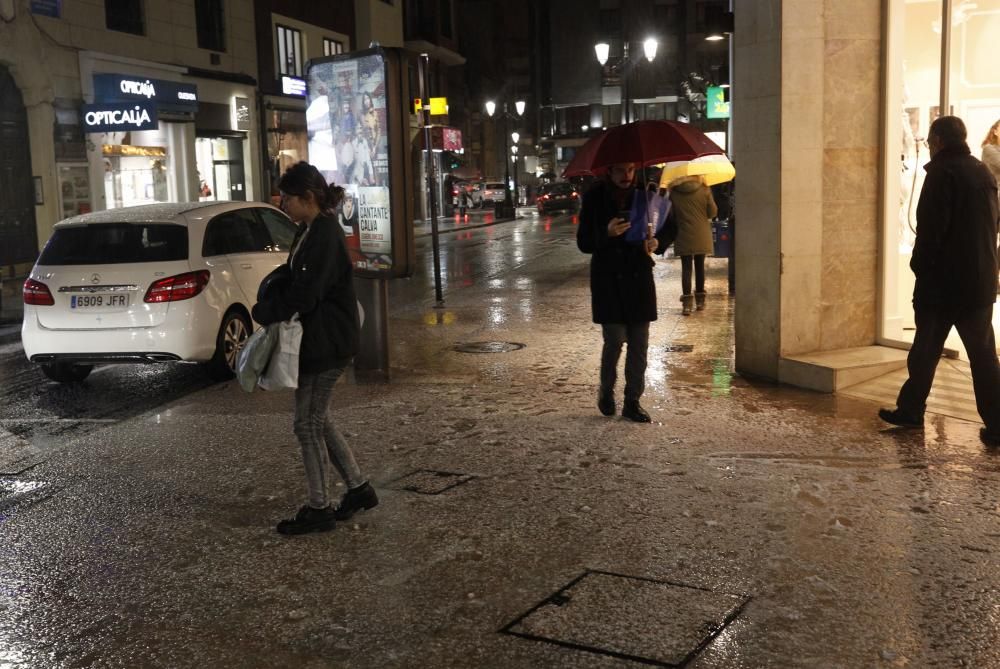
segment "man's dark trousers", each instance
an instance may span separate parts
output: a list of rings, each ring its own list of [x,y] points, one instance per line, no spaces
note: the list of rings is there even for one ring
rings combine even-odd
[[[974,307],[959,307],[947,305],[915,306],[916,334],[907,359],[909,377],[900,390],[897,402],[897,408],[909,416],[922,417],[945,341],[952,327],[957,329],[969,358],[978,411],[987,429],[992,432],[1000,430],[1000,363],[997,356],[992,319],[993,305]]]

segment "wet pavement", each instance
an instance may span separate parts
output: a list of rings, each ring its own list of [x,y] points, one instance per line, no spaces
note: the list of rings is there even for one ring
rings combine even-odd
[[[978,443],[978,424],[933,415],[924,431],[885,431],[869,402],[758,383],[733,374],[732,300],[726,294],[725,261],[708,260],[710,300],[704,313],[680,315],[678,261],[657,262],[660,319],[652,327],[645,405],[655,422],[645,426],[599,415],[595,400],[600,333],[590,321],[587,263],[573,243],[574,220],[544,217],[456,232],[442,241],[445,307],[434,308],[433,281],[426,271],[390,285],[393,380],[387,385],[340,384],[334,414],[380,494],[382,504],[325,534],[288,539],[274,533],[273,524],[301,504],[305,483],[291,426],[291,392],[244,394],[235,383],[198,385],[190,367],[148,368],[130,386],[129,371],[109,369],[88,378],[76,402],[50,400],[60,389],[41,380],[18,376],[19,392],[4,394],[5,418],[78,419],[115,405],[107,421],[61,433],[25,428],[0,459],[0,667],[623,667],[647,665],[699,667],[1000,667],[1000,454]],[[456,347],[493,342],[524,344],[508,352],[465,353]],[[418,250],[418,265],[429,268],[429,239]],[[13,361],[0,361],[6,387]]]

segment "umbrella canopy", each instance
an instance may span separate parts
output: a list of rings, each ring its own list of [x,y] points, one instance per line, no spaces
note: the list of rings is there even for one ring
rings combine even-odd
[[[630,162],[642,167],[674,161],[688,161],[705,155],[724,154],[723,150],[702,132],[689,124],[673,121],[646,120],[613,127],[590,139],[577,152],[563,173],[564,177],[601,173],[614,164]]]
[[[659,182],[660,187],[669,187],[671,183],[681,178],[691,176],[703,176],[707,185],[712,186],[732,180],[735,176],[735,168],[725,155],[708,155],[688,161],[673,161],[664,163]]]

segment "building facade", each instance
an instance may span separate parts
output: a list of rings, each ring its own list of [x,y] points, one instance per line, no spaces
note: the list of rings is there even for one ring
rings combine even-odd
[[[913,335],[912,278],[908,265],[914,237],[915,208],[928,155],[925,139],[929,123],[945,109],[963,118],[969,128],[969,145],[977,157],[988,128],[1000,118],[1000,80],[992,47],[1000,38],[1000,0],[967,3],[950,0],[772,0],[736,4],[734,39],[734,157],[738,164],[737,213],[736,360],[738,371],[828,392],[900,366]],[[959,341],[947,344],[963,356]]]
[[[0,84],[3,88],[3,143],[0,153],[8,161],[0,174],[0,191],[6,194],[0,215],[0,263],[4,268],[6,301],[20,298],[9,291],[27,272],[56,221],[80,213],[145,203],[207,199],[254,199],[259,196],[258,121],[255,105],[257,66],[251,0],[183,0],[173,3],[95,0],[68,3],[19,0],[3,4],[4,21],[0,23]]]

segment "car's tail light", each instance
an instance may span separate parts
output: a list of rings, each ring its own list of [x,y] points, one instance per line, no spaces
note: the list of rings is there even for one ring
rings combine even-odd
[[[207,270],[200,270],[161,279],[153,283],[146,292],[143,302],[150,303],[174,302],[192,298],[199,294],[208,283],[211,273]]]
[[[54,299],[47,285],[30,278],[25,281],[23,288],[23,303],[27,305],[46,306],[54,305]]]
[[[571,197],[575,198],[580,196],[579,195],[576,191],[575,192],[574,190],[571,194]]]
[[[547,194],[545,194],[540,197],[541,200],[545,200],[549,199],[549,195]]]

